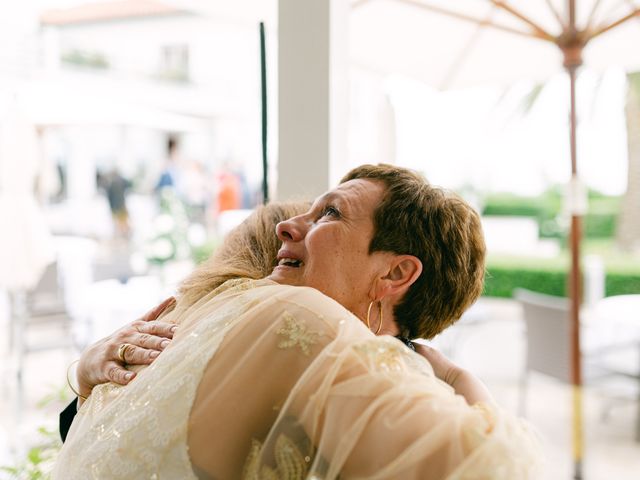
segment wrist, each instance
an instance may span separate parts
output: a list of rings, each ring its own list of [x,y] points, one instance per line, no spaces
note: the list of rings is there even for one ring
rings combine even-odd
[[[92,387],[91,386],[87,386],[79,383],[78,390],[79,396],[84,397],[84,399],[91,395],[92,391]]]
[[[446,372],[443,379],[446,383],[455,389],[455,385],[460,383],[460,380],[467,372],[463,369],[454,365],[452,365]]]
[[[461,369],[457,369],[457,371],[452,374],[452,383],[447,382],[454,390],[458,394],[464,397],[469,405],[473,405],[479,402],[493,403],[493,398],[484,383],[468,371]]]
[[[77,367],[79,360],[75,360],[77,361],[72,362],[67,369],[67,382],[69,387],[74,394],[78,397],[80,402],[88,397],[88,393],[86,393],[86,389],[83,388],[78,380],[78,375],[70,375],[70,370],[75,367]],[[71,380],[74,376],[76,379],[76,386],[73,385]]]
[[[82,358],[77,366],[75,378],[77,383],[78,392],[81,396],[88,397],[91,393],[94,385],[91,382],[87,381],[87,376],[84,374],[83,369]]]

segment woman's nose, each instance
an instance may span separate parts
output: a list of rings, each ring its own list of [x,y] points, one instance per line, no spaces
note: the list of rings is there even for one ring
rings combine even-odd
[[[276,229],[276,233],[279,240],[282,241],[288,240],[291,241],[297,241],[301,240],[304,236],[304,225],[299,216],[281,222],[277,224]]]

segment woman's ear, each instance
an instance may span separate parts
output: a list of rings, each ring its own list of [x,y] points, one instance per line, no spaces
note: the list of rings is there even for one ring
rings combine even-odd
[[[417,257],[410,255],[394,255],[391,260],[390,267],[387,275],[378,282],[375,298],[378,299],[390,297],[396,297],[400,298],[404,296],[410,287],[418,278],[422,272],[422,263]]]

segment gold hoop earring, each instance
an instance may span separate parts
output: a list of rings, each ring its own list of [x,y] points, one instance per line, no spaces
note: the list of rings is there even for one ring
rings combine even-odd
[[[383,322],[383,318],[382,301],[378,301],[379,309],[379,315],[380,319],[379,321],[379,325],[374,335],[378,335],[382,327]],[[370,317],[371,309],[373,305],[374,301],[371,301],[368,308],[366,320],[367,326],[371,331],[370,321]]]

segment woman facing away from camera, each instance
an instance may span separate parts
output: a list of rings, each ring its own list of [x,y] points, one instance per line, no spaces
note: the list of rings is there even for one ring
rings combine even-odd
[[[364,165],[349,172],[338,187],[319,197],[307,212],[277,224],[277,236],[281,244],[273,272],[265,279],[253,280],[240,259],[237,273],[228,270],[230,279],[211,291],[220,272],[206,266],[187,280],[174,308],[163,320],[180,324],[169,346],[127,386],[110,383],[94,386],[75,419],[57,463],[54,478],[246,478],[250,479],[355,478],[481,478],[504,479],[529,478],[538,462],[537,440],[524,423],[499,409],[480,381],[430,348],[417,345],[417,353],[396,338],[431,338],[455,321],[476,300],[482,290],[485,248],[478,216],[461,198],[431,185],[409,170],[389,165]],[[240,248],[231,258],[250,253]],[[268,217],[267,209],[252,218]]]

